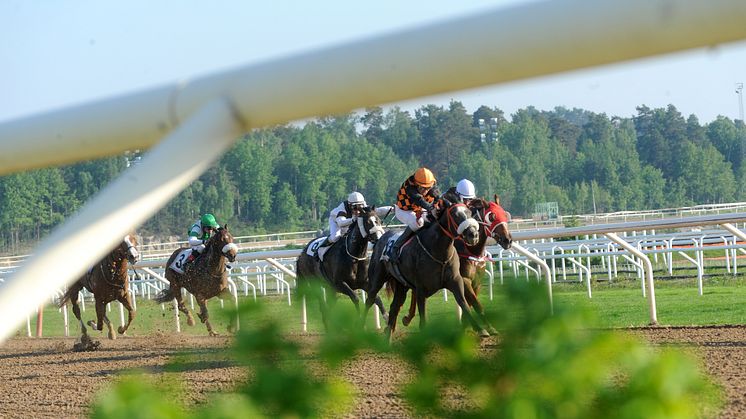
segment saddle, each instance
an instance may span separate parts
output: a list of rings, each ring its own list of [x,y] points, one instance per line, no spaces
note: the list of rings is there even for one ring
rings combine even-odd
[[[392,235],[387,242],[383,252],[383,257],[381,258],[384,262],[390,274],[403,285],[413,289],[415,288],[414,284],[405,277],[400,271],[398,263],[393,263],[390,258],[393,246],[393,245],[400,235]],[[405,247],[409,245],[416,236],[416,232],[410,239],[403,243],[399,250],[401,253]]]

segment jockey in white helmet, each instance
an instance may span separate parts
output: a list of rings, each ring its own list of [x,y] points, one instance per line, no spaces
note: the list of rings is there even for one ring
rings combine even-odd
[[[329,229],[330,233],[317,249],[331,245],[337,241],[346,234],[350,225],[354,223],[361,212],[367,205],[364,196],[359,192],[356,191],[349,194],[347,199],[341,203],[330,212],[329,219]],[[375,212],[383,218],[393,207],[378,207]]]
[[[472,182],[467,179],[461,179],[457,184],[456,189],[456,193],[461,199],[463,203],[468,203],[469,200],[476,198],[475,188]]]

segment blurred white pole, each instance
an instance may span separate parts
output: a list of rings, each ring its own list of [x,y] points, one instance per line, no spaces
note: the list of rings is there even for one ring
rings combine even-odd
[[[149,218],[199,175],[232,144],[244,129],[235,117],[231,106],[227,100],[219,99],[207,105],[144,157],[140,164],[130,168],[89,202],[84,209],[54,231],[35,251],[33,256],[3,284],[0,298],[0,342],[5,340],[34,308],[45,301],[49,289],[59,288],[81,275],[87,267],[99,260],[131,230]],[[76,258],[70,258],[70,249],[75,249]],[[195,159],[194,150],[199,150],[199,158]]]
[[[498,9],[390,34],[240,68],[189,81],[18,120],[0,126],[0,174],[44,166],[119,154],[127,150],[148,148],[201,107],[218,97],[228,97],[238,112],[256,128],[314,116],[346,112],[358,108],[544,75],[700,47],[709,47],[746,38],[746,2],[742,0],[554,0]]]

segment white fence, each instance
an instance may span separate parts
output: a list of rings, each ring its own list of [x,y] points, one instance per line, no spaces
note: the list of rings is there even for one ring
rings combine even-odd
[[[250,129],[320,115],[345,112],[352,109],[581,68],[746,39],[746,3],[741,0],[670,0],[663,5],[646,0],[606,1],[556,0],[471,16],[256,65],[200,79],[19,120],[0,125],[0,174],[117,154],[127,150],[151,148],[140,164],[131,167],[40,245],[33,259],[4,283],[0,295],[0,341],[4,340],[46,296],[46,290],[57,288],[79,276],[122,237],[152,215],[210,166],[242,133]],[[209,139],[212,147],[201,147],[203,160],[195,162],[189,151],[204,144]],[[70,257],[70,249],[90,249],[91,237],[96,239],[96,249]]]

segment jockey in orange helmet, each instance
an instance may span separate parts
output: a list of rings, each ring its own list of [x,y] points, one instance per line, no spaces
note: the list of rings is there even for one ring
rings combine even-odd
[[[397,264],[399,256],[399,250],[404,243],[418,230],[424,225],[426,213],[432,210],[434,201],[441,195],[436,186],[436,180],[432,172],[424,166],[415,171],[413,175],[406,179],[401,186],[397,196],[397,201],[395,209],[395,217],[407,226],[394,244],[389,255],[392,262]]]

